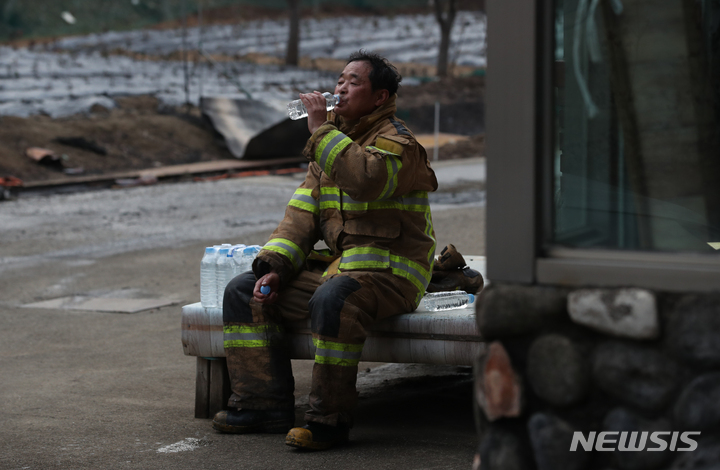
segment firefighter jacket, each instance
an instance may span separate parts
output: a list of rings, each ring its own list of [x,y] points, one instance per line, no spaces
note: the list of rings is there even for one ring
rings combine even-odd
[[[437,181],[424,149],[402,122],[395,117],[396,94],[372,113],[354,122],[348,122],[330,111],[327,121],[309,138],[303,153],[310,162],[305,181],[297,189],[289,202],[283,219],[259,255],[253,267],[258,278],[273,269],[280,275],[281,287],[294,277],[305,265],[306,259],[318,257],[313,248],[318,240],[324,240],[329,248],[329,256],[340,273],[353,270],[390,272],[409,281],[412,285],[405,294],[413,308],[417,306],[430,280],[436,243],[427,192],[437,190]]]

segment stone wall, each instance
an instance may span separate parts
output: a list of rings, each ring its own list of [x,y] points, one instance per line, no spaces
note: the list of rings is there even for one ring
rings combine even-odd
[[[720,294],[674,294],[634,289],[571,289],[497,284],[486,287],[477,303],[478,328],[489,345],[487,354],[477,359],[475,393],[480,444],[475,467],[484,470],[662,470],[720,469]],[[620,451],[624,448],[641,448],[635,451]],[[571,452],[574,436],[576,450]]]

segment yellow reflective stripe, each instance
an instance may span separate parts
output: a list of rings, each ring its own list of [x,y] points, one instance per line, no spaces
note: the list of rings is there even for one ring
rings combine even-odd
[[[389,198],[366,202],[356,201],[345,192],[336,187],[321,187],[321,191],[319,203],[320,210],[331,208],[347,211],[386,210],[393,209],[414,212],[427,212],[431,209],[426,191],[413,191],[402,197]]]
[[[305,260],[305,254],[299,246],[290,240],[282,238],[271,239],[263,248],[263,250],[269,250],[280,254],[288,258],[297,272],[300,269]]]
[[[353,141],[339,130],[333,130],[324,136],[317,148],[315,154],[315,159],[327,176],[331,174],[332,166],[337,155],[340,152]]]
[[[277,343],[280,338],[281,328],[277,325],[264,325],[252,326],[230,325],[223,328],[223,343],[225,348],[248,347],[267,347]]]
[[[307,211],[315,215],[319,214],[319,207],[313,205],[306,202],[293,199],[293,200],[289,201],[288,205],[299,209]]]
[[[385,185],[380,197],[380,199],[383,199],[391,197],[395,191],[398,183],[397,178],[399,172],[402,167],[402,163],[400,159],[392,155],[387,155],[385,159],[388,177]]]
[[[408,280],[417,288],[419,292],[424,293],[431,278],[431,271],[429,271],[420,264],[405,257],[390,254],[388,250],[371,247],[356,247],[343,252],[340,265],[341,269],[382,269],[391,268],[392,273]],[[430,254],[434,256],[435,241]]]
[[[328,157],[323,168],[326,174],[329,175],[331,174],[332,166],[337,155],[349,145],[353,141],[347,137],[344,139],[333,148]]]
[[[224,348],[254,347],[269,347],[271,344],[270,340],[224,340]]]
[[[275,331],[277,332],[281,331],[281,327],[278,325],[265,324],[263,325],[250,326],[244,325],[227,325],[223,327],[223,334],[242,333],[254,333],[271,332]]]
[[[338,351],[361,352],[363,348],[363,344],[354,344],[333,342],[319,339],[317,338],[313,338],[313,344],[318,348],[326,349],[330,349]]]
[[[353,367],[358,365],[362,352],[363,344],[351,344],[326,341],[314,338],[313,342],[316,347],[315,362],[321,364],[327,364]]]
[[[347,250],[343,253],[340,265],[341,269],[387,269],[390,265],[390,258],[389,251],[372,247],[359,247]]]
[[[403,210],[418,212],[430,212],[430,206],[428,198],[427,191],[412,191],[406,195],[401,198],[403,207]]]
[[[395,153],[391,151],[376,147],[377,146],[367,146],[365,149],[378,151],[384,154],[389,155],[400,156],[400,154],[399,153]]]
[[[343,191],[342,193],[342,209],[345,211],[364,211],[368,209],[369,203],[365,202],[356,201]]]
[[[312,197],[312,190],[307,188],[298,188],[295,192],[288,204],[290,206],[313,213],[315,215],[319,214],[319,204],[317,200]]]
[[[315,159],[318,164],[321,157],[322,157],[323,153],[328,146],[331,141],[339,135],[343,133],[337,130],[332,130],[325,135],[321,140],[316,149],[315,155]]]
[[[340,210],[340,189],[336,187],[321,187],[320,202],[319,206],[320,210],[329,209],[335,209]]]
[[[361,202],[353,200],[347,193],[342,192],[342,209],[347,211],[384,210],[390,209],[410,211],[411,212],[429,212],[430,206],[426,191],[416,191],[402,197],[390,198],[367,202]],[[323,202],[323,198],[321,195],[321,209]]]
[[[434,234],[434,229],[430,210],[427,210],[425,213],[426,226],[424,232],[433,242],[432,246],[428,253],[428,261],[430,266],[429,271],[432,274],[434,261],[435,257],[436,241]]]
[[[393,274],[406,278],[416,286],[418,290],[424,293],[431,278],[431,274],[421,265],[407,258],[395,255],[390,255],[390,263]]]
[[[320,188],[321,195],[334,195],[339,196],[341,192],[339,187],[332,186],[324,186]]]
[[[360,361],[359,359],[349,359],[330,357],[315,355],[315,363],[319,364],[330,365],[334,365],[350,367],[357,367]]]

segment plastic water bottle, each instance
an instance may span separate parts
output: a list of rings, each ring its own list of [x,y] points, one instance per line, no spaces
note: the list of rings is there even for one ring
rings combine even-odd
[[[230,256],[230,247],[222,245],[218,252],[216,264],[216,288],[218,303],[221,306],[223,300],[225,288],[232,278],[233,273],[232,259]]]
[[[449,291],[445,292],[427,293],[422,299],[417,311],[425,311],[430,312],[457,309],[464,308],[475,301],[475,296],[462,291]]]
[[[262,249],[262,247],[258,245],[252,245],[244,248],[243,253],[243,258],[246,262],[245,271],[252,269],[253,262],[257,255]]]
[[[204,256],[201,261],[201,278],[200,276],[201,303],[203,307],[217,307],[216,269],[217,249],[216,247],[206,247]]]
[[[250,246],[241,245],[241,248],[239,248],[233,252],[233,258],[235,271],[235,275],[237,275],[251,270],[253,261],[257,253],[262,248],[256,245]]]
[[[232,270],[232,276],[234,277],[241,273],[246,271],[245,267],[245,262],[243,254],[243,250],[247,247],[243,244],[239,244],[231,247],[230,254]]]
[[[298,99],[291,102],[287,104],[288,115],[292,120],[296,120],[301,119],[307,117],[308,113],[304,105],[300,99]],[[338,104],[339,100],[339,95],[334,95],[328,92],[323,93],[323,95],[327,100],[327,104],[326,108],[328,112],[333,109]]]

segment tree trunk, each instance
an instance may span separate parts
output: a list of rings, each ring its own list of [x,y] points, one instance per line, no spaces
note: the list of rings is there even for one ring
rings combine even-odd
[[[173,17],[173,9],[171,5],[170,4],[170,0],[162,0],[162,9],[161,14],[162,12],[163,21],[168,21],[172,19]]]
[[[299,49],[300,31],[299,27],[300,15],[299,6],[300,0],[288,0],[289,11],[290,15],[290,24],[285,63],[289,65],[297,66],[299,62]]]
[[[7,23],[9,20],[13,9],[17,0],[7,0],[4,5],[2,9],[2,20]]]
[[[450,36],[456,13],[455,4],[455,0],[447,0],[447,10],[444,8],[445,0],[434,0],[435,15],[441,30],[441,40],[438,53],[437,66],[437,76],[445,78],[448,74],[448,62],[450,42]]]

